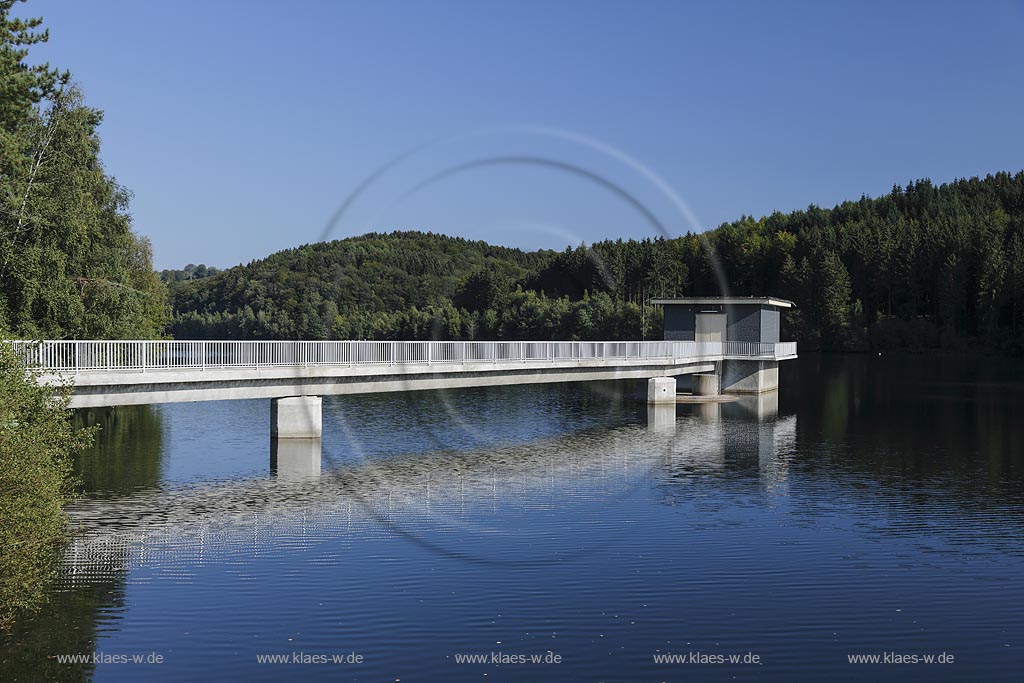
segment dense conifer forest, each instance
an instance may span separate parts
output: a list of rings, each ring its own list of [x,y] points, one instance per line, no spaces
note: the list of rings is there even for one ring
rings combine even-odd
[[[810,348],[858,350],[880,348],[968,348],[996,352],[1020,352],[1024,347],[1024,173],[1003,173],[936,185],[926,179],[895,187],[885,196],[845,202],[831,209],[816,207],[759,218],[744,217],[703,234],[666,239],[604,241],[559,251],[529,252],[430,233],[406,232],[375,234],[295,248],[200,279],[178,281],[171,292],[174,315],[170,330],[176,338],[283,339],[603,339],[658,337],[661,311],[644,303],[654,297],[692,295],[776,295],[794,300],[799,308],[787,318],[788,334]]]

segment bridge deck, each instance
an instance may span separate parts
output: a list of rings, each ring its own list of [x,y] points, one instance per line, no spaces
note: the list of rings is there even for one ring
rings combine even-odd
[[[512,384],[658,377],[713,371],[715,362],[727,359],[778,361],[797,357],[795,342],[775,344],[667,341],[633,342],[377,342],[355,341],[304,342],[226,341],[15,341],[14,346],[26,363],[40,371],[40,382],[50,383],[66,380],[74,382],[73,407],[248,398],[271,398],[302,395],[340,394]]]

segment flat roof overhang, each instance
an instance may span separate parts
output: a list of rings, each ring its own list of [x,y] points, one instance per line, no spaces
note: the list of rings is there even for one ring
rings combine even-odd
[[[649,303],[656,305],[671,305],[675,304],[688,305],[748,305],[771,306],[782,308],[792,308],[796,305],[791,301],[774,297],[684,297],[682,298],[666,298],[652,299]]]

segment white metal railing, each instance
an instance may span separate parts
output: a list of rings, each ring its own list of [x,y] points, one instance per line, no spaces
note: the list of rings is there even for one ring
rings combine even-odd
[[[795,356],[797,352],[797,342],[768,343],[746,342],[735,342],[731,341],[724,343],[723,355],[727,358],[754,358],[777,359]]]
[[[775,358],[784,358],[797,356],[797,342],[793,341],[794,342],[782,342],[774,344],[775,348],[774,355]]]
[[[525,341],[124,341],[61,341],[10,341],[19,357],[28,365],[43,371],[66,373],[93,371],[146,371],[240,367],[245,368],[286,366],[337,365],[343,366],[366,365],[539,363],[578,360],[615,360],[731,358],[777,359],[796,355],[796,343],[763,344],[739,342],[645,341],[555,341],[547,342]]]

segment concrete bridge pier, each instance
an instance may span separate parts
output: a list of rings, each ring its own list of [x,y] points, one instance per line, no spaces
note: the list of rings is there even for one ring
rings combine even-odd
[[[757,394],[777,390],[779,386],[779,361],[761,360],[748,360],[728,359],[721,361],[721,391],[727,393]]]
[[[656,377],[647,380],[647,425],[657,431],[673,431],[676,423],[676,379],[672,377]]]
[[[705,374],[696,374],[692,375],[693,388],[692,392],[694,396],[718,396],[720,392],[719,386],[720,384],[718,373],[707,373]]]
[[[648,405],[676,405],[676,379],[673,377],[655,377],[647,380],[647,401]]]
[[[322,398],[318,396],[298,396],[271,399],[271,438],[276,439],[320,439],[322,435]]]

